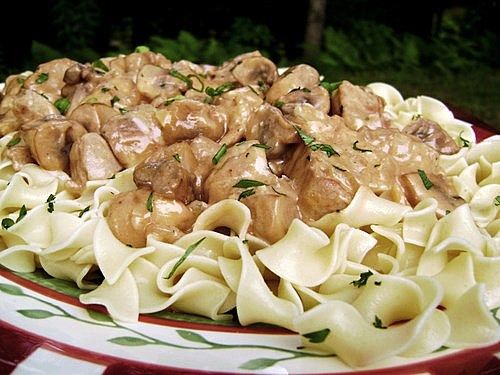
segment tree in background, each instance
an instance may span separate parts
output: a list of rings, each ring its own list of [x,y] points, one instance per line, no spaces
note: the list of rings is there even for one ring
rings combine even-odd
[[[307,20],[306,29],[304,40],[304,59],[307,61],[313,61],[315,57],[320,51],[323,38],[323,34],[326,14],[326,0],[309,0],[309,8]]]

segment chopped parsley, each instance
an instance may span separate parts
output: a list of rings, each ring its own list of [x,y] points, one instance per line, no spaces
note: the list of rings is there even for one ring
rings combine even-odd
[[[324,341],[330,333],[330,329],[329,328],[325,328],[325,329],[320,330],[304,334],[302,336],[306,338],[312,343],[320,343]]]
[[[16,223],[17,223],[26,216],[27,212],[27,209],[25,205],[23,205],[20,209],[18,216],[18,217],[14,222],[14,220],[10,218],[3,218],[1,224],[4,229],[7,229],[14,225]]]
[[[106,87],[102,87],[101,90],[102,93],[106,93],[106,92],[110,91],[110,88]]]
[[[90,206],[88,206],[86,207],[79,212],[78,217],[81,218],[84,214],[90,210]]]
[[[373,275],[374,274],[370,271],[368,271],[360,274],[360,278],[357,280],[352,281],[350,284],[352,284],[356,287],[360,288],[362,286],[366,285],[367,282],[369,277]]]
[[[7,144],[6,147],[9,148],[13,147],[20,143],[21,139],[20,137],[14,137],[16,138],[12,138]]]
[[[94,70],[98,70],[104,72],[108,72],[109,70],[109,69],[104,63],[102,60],[99,59],[92,62],[92,68],[93,66]]]
[[[17,83],[21,86],[24,86],[25,80],[25,79],[19,76],[16,79]]]
[[[271,149],[271,146],[269,146],[265,144],[253,144],[252,147],[260,148],[264,149],[268,150],[266,149]]]
[[[338,88],[342,83],[342,81],[334,82],[332,83],[324,81],[319,84],[329,92],[329,94],[330,94]]]
[[[221,95],[224,93],[234,89],[236,86],[236,84],[232,82],[227,82],[220,85],[216,88],[210,87],[206,87],[205,92],[205,93],[211,97],[213,97]]]
[[[266,83],[262,80],[259,80],[258,83],[259,89],[262,93],[263,92],[267,91],[268,87]]]
[[[57,197],[53,194],[50,194],[46,201],[46,203],[48,203],[47,211],[50,213],[52,213],[54,210],[54,202],[56,198]]]
[[[310,89],[303,87],[305,88],[300,87],[296,87],[298,88],[295,88],[289,91],[289,93],[295,92],[297,91],[301,91],[306,93],[310,93],[311,91]]]
[[[54,105],[63,116],[67,111],[69,108],[71,104],[71,102],[69,99],[65,98],[60,98],[54,102]]]
[[[422,115],[417,113],[418,114],[414,114],[412,117],[412,121],[415,121],[423,117],[422,116]]]
[[[35,82],[37,84],[41,84],[47,81],[49,77],[49,74],[44,72],[38,75],[38,77]]]
[[[219,149],[213,157],[212,159],[212,163],[215,165],[217,165],[222,157],[226,154],[227,150],[227,145],[224,143]]]
[[[382,284],[382,281],[376,281],[375,280],[374,285],[379,286]]]
[[[140,45],[135,48],[135,52],[138,53],[142,53],[150,51],[150,48],[148,46]]]
[[[146,207],[149,212],[153,212],[153,193],[152,191],[148,197],[146,204]]]
[[[425,188],[428,190],[433,186],[433,184],[429,179],[424,170],[420,170],[419,168],[418,173],[423,183]]]
[[[112,107],[114,107],[114,104],[119,101],[120,101],[120,98],[119,97],[115,95],[110,101]]]
[[[500,206],[500,195],[497,195],[495,198],[495,206]]]
[[[239,201],[250,196],[255,194],[255,188],[252,188],[245,190],[239,195],[237,200]]]
[[[173,159],[180,163],[181,162],[181,158],[179,154],[177,153],[176,153],[172,155]]]
[[[18,218],[16,219],[16,223],[20,221],[20,220],[25,217],[27,213],[27,209],[25,205],[23,205],[20,209]]]
[[[119,108],[119,111],[121,115],[122,115],[128,112],[128,110],[124,108]]]
[[[372,150],[368,149],[364,149],[357,147],[357,145],[359,142],[360,141],[355,141],[352,146],[353,149],[355,150],[363,153],[368,152],[372,152]]]
[[[383,326],[381,319],[379,317],[375,315],[375,321],[372,323],[375,328],[384,329],[388,328],[385,326]]]
[[[284,193],[282,193],[278,191],[273,187],[271,187],[273,191],[277,194],[281,196],[288,196]]]
[[[471,142],[468,140],[462,137],[462,136],[463,130],[461,133],[460,131],[459,138],[462,143],[462,147],[471,147]]]
[[[250,85],[247,85],[248,88],[256,95],[260,97],[259,93]]]
[[[173,97],[166,100],[163,104],[166,106],[170,105],[171,104],[175,101],[180,100],[185,98],[185,96],[183,95],[177,95]]]
[[[262,186],[267,186],[267,184],[260,181],[248,179],[242,179],[237,182],[237,183],[233,185],[233,187],[240,188],[248,188]]]
[[[320,151],[325,152],[328,157],[330,157],[336,155],[340,155],[338,152],[333,149],[333,147],[327,144],[315,143],[315,138],[312,137],[303,132],[303,131],[300,127],[296,126],[294,126],[295,129],[298,134],[306,146],[310,148],[313,151]]]
[[[333,165],[334,168],[342,172],[346,172],[348,170],[339,167],[335,165]]]
[[[204,90],[204,84],[197,74],[190,74],[187,76],[174,69],[173,69],[169,71],[169,75],[182,81],[187,85],[188,89],[192,89],[198,92],[203,92]],[[190,78],[193,77],[197,79],[201,85],[201,89],[197,89],[193,87],[193,80]]]
[[[197,241],[189,246],[184,253],[174,265],[173,267],[166,278],[166,279],[170,279],[178,268],[187,258],[206,238],[207,237],[203,237]]]
[[[280,109],[282,108],[285,103],[283,101],[277,100],[272,104],[276,107]]]

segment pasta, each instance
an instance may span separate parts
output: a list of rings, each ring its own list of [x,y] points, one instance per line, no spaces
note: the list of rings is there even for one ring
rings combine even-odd
[[[195,219],[192,226],[172,241],[166,241],[152,231],[139,246],[122,241],[111,228],[110,215],[116,197],[136,190],[137,182],[133,166],[113,174],[113,177],[84,180],[78,195],[68,182],[73,177],[61,171],[50,171],[30,162],[16,172],[12,161],[4,155],[16,133],[9,132],[0,139],[0,149],[4,156],[0,163],[0,213],[3,220],[0,232],[0,265],[17,272],[33,272],[38,266],[53,277],[73,281],[86,292],[79,297],[83,304],[102,304],[114,319],[132,322],[140,315],[170,309],[204,316],[215,320],[232,319],[235,311],[239,324],[267,323],[283,327],[300,334],[305,347],[335,354],[352,367],[366,366],[393,356],[419,357],[443,347],[464,348],[485,346],[500,341],[500,326],[491,311],[500,307],[500,138],[495,136],[477,144],[471,125],[456,119],[441,101],[423,96],[404,100],[396,89],[381,82],[367,86],[385,100],[385,115],[391,117],[393,128],[404,129],[416,115],[435,121],[459,144],[465,138],[469,146],[453,154],[440,156],[438,163],[464,202],[443,215],[439,214],[438,199],[429,196],[413,206],[402,203],[397,191],[378,192],[366,185],[361,185],[345,208],[331,210],[308,222],[295,217],[277,241],[257,233],[268,233],[254,225],[255,214],[242,200],[242,194],[255,195],[255,189],[268,189],[272,185],[276,199],[290,197],[286,181],[273,182],[272,177],[264,174],[259,186],[249,179],[234,196],[209,204]],[[244,146],[250,158],[265,151],[254,141]],[[305,140],[305,148],[331,152],[325,145]],[[375,153],[354,142],[354,151]],[[102,274],[101,282],[88,276]],[[181,148],[176,156],[185,157]]]

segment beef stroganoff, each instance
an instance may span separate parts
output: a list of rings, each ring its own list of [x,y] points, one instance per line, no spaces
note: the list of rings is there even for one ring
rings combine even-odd
[[[167,309],[204,316],[216,320],[236,318],[240,324],[269,323],[300,333],[305,347],[333,353],[352,367],[365,366],[393,356],[419,357],[444,347],[463,348],[486,346],[500,341],[500,262],[500,138],[496,135],[477,144],[471,125],[459,120],[440,101],[424,96],[404,100],[396,88],[380,82],[361,87],[346,81],[334,83],[322,81],[316,69],[303,63],[280,72],[273,62],[256,51],[241,55],[217,67],[184,61],[173,62],[144,48],[134,53],[83,64],[64,58],[41,64],[36,71],[7,77],[0,104],[0,187],[1,237],[0,265],[16,272],[33,272],[39,267],[53,277],[73,281],[86,292],[79,297],[83,304],[103,304],[114,319],[132,322],[140,315]]]

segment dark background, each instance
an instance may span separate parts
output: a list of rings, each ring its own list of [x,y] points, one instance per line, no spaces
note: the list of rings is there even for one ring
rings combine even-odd
[[[198,62],[217,64],[239,53],[257,49],[283,66],[305,61],[316,67],[329,80],[348,79],[360,85],[373,81],[384,81],[395,85],[406,97],[421,94],[430,95],[465,109],[500,130],[500,43],[498,2],[490,0],[472,1],[421,1],[417,2],[353,0],[349,1],[327,0],[321,14],[323,22],[309,18],[311,4],[316,0],[239,2],[235,1],[190,2],[152,1],[144,0],[127,5],[123,2],[88,0],[79,1],[51,0],[20,4],[15,11],[3,11],[0,39],[0,80],[13,73],[35,68],[39,63],[58,57],[67,56],[83,62],[92,61],[99,57],[131,52],[138,45],[145,45],[175,61],[184,58]],[[315,33],[319,45],[306,44],[307,28],[319,27]]]

